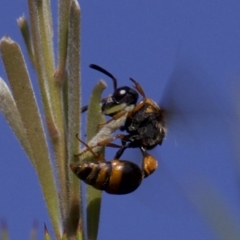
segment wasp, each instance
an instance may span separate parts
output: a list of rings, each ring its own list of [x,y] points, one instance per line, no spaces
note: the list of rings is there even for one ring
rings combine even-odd
[[[142,161],[142,165],[141,169],[137,164],[127,160],[114,159],[110,161],[106,161],[103,159],[97,162],[93,162],[87,161],[77,164],[78,163],[71,163],[70,167],[76,176],[87,184],[88,184],[99,190],[105,191],[110,194],[115,194],[119,195],[126,194],[130,193],[136,190],[140,185],[143,179],[150,175],[157,169],[158,163],[156,159],[151,155],[147,153],[144,148],[141,148],[143,158]],[[80,139],[78,139],[92,154],[96,159],[100,159],[100,157],[97,153],[93,151],[91,147]]]
[[[121,121],[122,124],[119,129],[128,133],[127,135],[119,134],[115,137],[111,137],[105,140],[105,143],[110,142],[118,138],[120,138],[122,142],[122,146],[117,153],[115,157],[120,158],[126,148],[143,148],[146,150],[150,150],[161,144],[166,134],[166,128],[164,116],[164,112],[156,102],[146,96],[146,95],[140,84],[132,78],[129,79],[134,83],[134,87],[137,91],[143,98],[137,105],[135,104],[134,108],[128,110],[126,115],[125,121]],[[115,114],[116,110],[128,99],[128,95],[123,97],[119,94],[122,90],[125,96],[125,87],[121,87],[119,93],[116,89],[114,93],[101,101],[103,102],[102,109],[103,114],[113,117],[107,123],[113,121],[117,121],[121,114],[125,112],[121,110],[119,114]],[[111,74],[104,69],[96,65],[92,64],[91,67],[104,73],[109,76],[113,79],[115,90],[117,85],[116,80]]]
[[[138,93],[135,89],[125,86],[117,88],[117,80],[114,76],[104,69],[94,64],[91,64],[90,67],[103,73],[110,77],[112,79],[114,87],[114,93],[107,97],[102,99],[102,113],[112,117],[110,120],[102,124],[102,128],[98,132],[88,143],[89,146],[92,147],[94,146],[94,152],[100,151],[101,147],[99,143],[104,140],[111,138],[112,134],[123,125],[127,118],[129,112],[131,112],[135,107],[137,103],[138,99]],[[79,156],[85,153],[88,150],[85,148],[78,154]],[[87,106],[82,108],[82,112],[87,111]]]
[[[95,64],[91,64],[90,67],[103,73],[110,77],[113,80],[115,92],[106,98],[102,99],[102,110],[103,114],[113,117],[105,123],[105,127],[111,127],[112,123],[115,127],[108,136],[109,136],[119,128],[119,129],[128,133],[127,135],[119,134],[113,137],[104,136],[104,139],[94,138],[100,141],[90,142],[92,147],[92,148],[99,147],[101,142],[101,144],[107,144],[118,138],[120,138],[122,142],[122,147],[116,152],[115,158],[119,159],[127,147],[128,148],[138,148],[147,150],[151,150],[158,145],[161,145],[166,133],[166,128],[164,116],[164,112],[156,102],[146,96],[146,95],[140,84],[132,78],[129,79],[134,83],[134,87],[143,98],[138,104],[130,104],[131,108],[126,108],[130,102],[130,97],[134,89],[124,86],[126,87],[117,88],[117,81],[114,76],[104,69]],[[136,95],[135,101],[138,99],[138,95]],[[123,105],[126,100],[127,106]],[[87,110],[85,106],[83,110]]]

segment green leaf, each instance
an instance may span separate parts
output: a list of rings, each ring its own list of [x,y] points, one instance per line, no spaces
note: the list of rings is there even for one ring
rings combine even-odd
[[[65,113],[67,124],[67,148],[68,158],[67,163],[76,161],[75,155],[79,150],[79,143],[76,138],[76,133],[80,132],[80,107],[81,109],[80,100],[80,24],[80,9],[78,4],[76,1],[72,1],[70,10],[69,27],[68,43],[67,54],[67,64],[66,66],[68,78],[64,89],[65,105]],[[70,179],[69,184],[69,202],[65,204],[68,208],[68,213],[67,224],[66,229],[67,235],[71,235],[76,234],[80,219],[83,217],[82,209],[80,206],[80,193],[81,195],[80,186],[80,182],[78,178],[77,179],[68,166],[68,178]]]
[[[104,122],[105,119],[102,113],[101,114],[101,109],[100,105],[102,92],[106,87],[106,83],[104,81],[100,81],[94,88],[90,99],[88,107],[87,126],[87,138],[88,142],[92,137],[94,137],[98,131],[99,127],[98,125],[103,122]],[[97,239],[100,215],[101,203],[101,195],[102,195],[101,191],[97,190],[91,186],[87,186],[87,220],[88,238],[91,240]],[[99,154],[103,154],[103,149]],[[93,159],[89,159],[89,161],[95,160]]]
[[[58,66],[58,72],[61,74],[63,74],[65,70],[65,66],[67,53],[68,37],[67,39],[68,34],[69,22],[70,11],[70,7],[72,2],[72,0],[67,0],[63,1],[59,1],[59,40],[58,38],[59,46]],[[77,3],[75,0],[74,2],[75,6]]]
[[[10,90],[4,81],[0,78],[0,109],[5,117],[8,123],[19,140],[24,149],[29,157],[29,158],[34,166],[31,149],[29,145],[29,142],[26,133],[26,129],[25,129],[21,119],[20,114],[18,110],[14,99],[10,91]]]
[[[21,51],[18,45],[9,38],[3,38],[0,43],[0,48],[4,65],[6,70],[13,94],[14,99],[24,128],[25,129],[30,149],[30,156],[38,175],[44,196],[56,235],[60,236],[59,232],[60,228],[59,224],[60,212],[59,200],[54,180],[54,176],[50,162],[50,158],[44,131],[31,83],[29,77]]]
[[[32,42],[29,26],[27,20],[23,15],[22,17],[18,18],[17,22],[23,37],[25,44],[26,45],[29,56],[34,67],[35,65],[35,60],[33,47]]]
[[[196,182],[191,186],[187,186],[190,188],[185,191],[188,198],[204,218],[217,234],[219,239],[225,240],[226,239],[240,239],[240,230],[236,220],[233,212],[229,209],[229,205],[227,201],[224,201],[224,196],[221,196],[217,190],[211,183],[200,177],[197,182]]]
[[[34,1],[28,0],[30,15],[31,29],[35,59],[35,65],[38,77],[45,114],[48,131],[51,139],[55,158],[57,177],[57,182],[61,191],[59,194],[59,198],[61,209],[61,214],[63,219],[66,219],[68,212],[65,203],[69,201],[68,194],[68,167],[66,159],[67,159],[66,142],[65,119],[63,106],[62,91],[63,82],[58,79],[55,75],[55,67],[53,51],[52,35],[52,25],[49,1],[47,0],[42,0]]]
[[[44,223],[44,240],[51,240],[51,238],[47,229],[47,227]],[[59,239],[60,239],[60,238],[59,237]]]

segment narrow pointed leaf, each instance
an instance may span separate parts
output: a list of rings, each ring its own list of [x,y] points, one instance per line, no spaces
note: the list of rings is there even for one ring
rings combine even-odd
[[[26,16],[21,16],[23,17],[18,18],[17,22],[23,37],[25,44],[26,45],[29,56],[33,65],[34,67],[35,65],[34,53],[33,49],[31,36],[28,23],[26,18],[24,17]]]
[[[40,182],[48,208],[55,231],[55,235],[59,236],[60,225],[59,218],[59,204],[56,187],[54,181],[53,174],[44,131],[35,98],[29,77],[19,46],[9,38],[3,38],[0,43],[0,48],[4,65],[6,70],[16,104],[24,126],[32,153],[32,157]]]
[[[215,232],[218,236],[217,240],[218,239],[224,240],[227,239],[240,239],[240,230],[236,220],[233,212],[230,211],[228,202],[224,201],[224,197],[220,195],[217,191],[211,184],[200,177],[201,181],[193,182],[191,186],[186,192],[189,199],[204,217]]]
[[[46,225],[44,225],[44,240],[51,240],[51,237],[50,236]],[[60,239],[60,238],[61,237],[57,238]]]
[[[80,127],[80,61],[80,9],[78,4],[76,1],[72,1],[70,12],[69,27],[68,47],[67,68],[68,75],[67,90],[66,98],[67,104],[66,114],[67,118],[67,140],[68,160],[68,164],[71,162],[76,161],[76,157],[73,155],[79,152],[79,143],[76,138],[76,133],[79,133]],[[80,205],[80,182],[68,167],[68,178],[70,178],[69,191],[69,202],[65,204],[67,205],[69,210],[68,216],[68,222],[66,228],[67,234],[75,234],[79,223],[79,220],[82,216]]]
[[[58,67],[58,71],[60,75],[64,72],[65,68],[66,59],[67,53],[68,37],[69,19],[71,0],[67,0],[63,1],[59,1],[59,45]]]
[[[104,121],[104,118],[101,112],[101,108],[100,105],[102,92],[106,87],[106,85],[104,81],[100,81],[94,88],[91,96],[88,108],[87,125],[87,139],[88,141],[93,137],[95,136],[98,130],[98,125]],[[88,238],[92,240],[97,239],[98,230],[100,214],[101,204],[101,191],[97,190],[91,186],[87,186],[87,220]],[[102,155],[103,153],[103,149],[101,153]]]
[[[63,105],[62,96],[62,83],[55,76],[55,66],[53,54],[52,37],[52,25],[49,1],[47,0],[43,0],[33,1],[29,0],[28,2],[30,11],[31,27],[36,64],[36,68],[42,97],[48,130],[52,142],[55,159],[56,169],[58,179],[57,179],[61,192],[59,192],[59,200],[60,202],[62,219],[66,219],[67,215],[66,206],[63,205],[68,201],[67,187],[68,185],[67,180],[66,142]]]
[[[24,126],[21,119],[20,114],[18,110],[14,99],[8,87],[4,81],[0,78],[0,111],[2,112],[10,126],[19,140],[24,149],[28,155],[33,165],[34,165],[33,159],[32,158],[32,154],[31,150]]]

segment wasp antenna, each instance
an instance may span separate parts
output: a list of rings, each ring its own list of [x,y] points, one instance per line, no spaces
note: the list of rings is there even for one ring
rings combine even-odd
[[[117,79],[110,73],[106,70],[99,66],[95,64],[90,64],[89,67],[96,70],[101,72],[108,76],[112,79],[113,82],[114,92],[117,88]]]
[[[98,155],[94,152],[90,146],[79,138],[78,134],[76,134],[76,137],[79,141],[81,143],[87,148],[87,150],[91,152],[95,158],[98,158]]]
[[[82,113],[88,110],[88,105],[85,106],[81,108],[81,113]]]
[[[145,92],[143,90],[141,86],[137,81],[132,78],[129,79],[135,84],[135,88],[145,99],[146,97]]]

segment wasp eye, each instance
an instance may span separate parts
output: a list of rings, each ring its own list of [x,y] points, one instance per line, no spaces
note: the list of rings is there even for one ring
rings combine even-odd
[[[121,95],[125,95],[126,94],[126,90],[123,89],[119,91],[120,96]]]
[[[112,97],[114,98],[116,102],[120,102],[125,96],[129,90],[129,88],[127,87],[120,87],[122,88],[118,88],[114,93]]]

